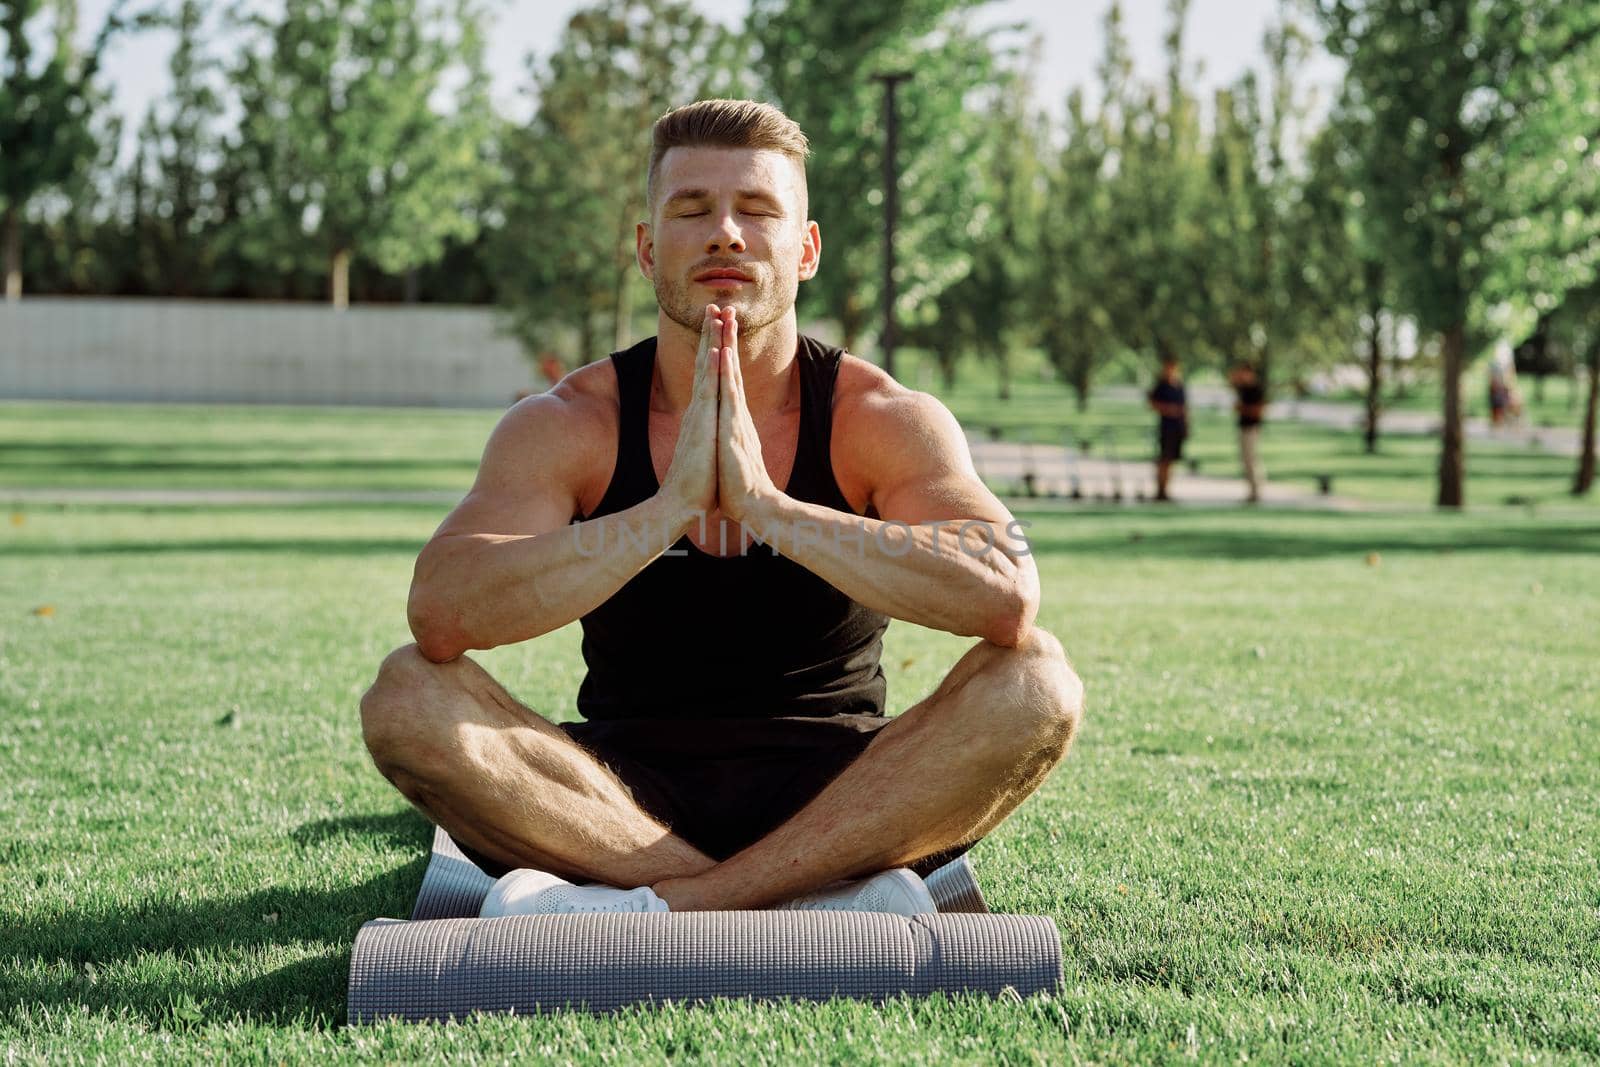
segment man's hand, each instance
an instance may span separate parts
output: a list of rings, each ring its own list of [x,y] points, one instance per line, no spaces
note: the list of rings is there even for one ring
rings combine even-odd
[[[725,312],[715,304],[706,307],[698,349],[692,398],[682,417],[673,457],[659,491],[678,508],[701,520],[717,508],[718,501],[718,379],[725,334],[733,313],[731,308]]]
[[[768,475],[758,434],[746,403],[738,345],[738,325],[733,308],[726,312],[727,327],[721,352],[720,399],[717,436],[718,448],[718,495],[723,514],[741,524],[755,520],[762,507],[780,494]]]

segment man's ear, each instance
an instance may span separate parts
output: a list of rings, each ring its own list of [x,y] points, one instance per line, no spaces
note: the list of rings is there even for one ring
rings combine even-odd
[[[642,274],[648,280],[653,280],[653,241],[651,229],[649,224],[641,221],[636,224],[636,262]]]
[[[803,238],[803,249],[799,267],[799,279],[803,281],[808,280],[814,276],[819,268],[821,251],[820,228],[814,220],[808,220]]]

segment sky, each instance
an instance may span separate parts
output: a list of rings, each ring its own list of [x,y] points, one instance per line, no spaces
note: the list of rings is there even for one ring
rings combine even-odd
[[[1035,88],[1039,102],[1059,115],[1070,87],[1091,84],[1102,45],[1100,25],[1108,0],[1000,0],[978,12],[979,25],[1026,22],[1042,35],[1043,50]],[[504,114],[525,118],[533,106],[525,91],[527,55],[548,56],[569,16],[591,0],[495,0],[497,18],[489,39],[494,101]],[[1202,66],[1198,82],[1204,92],[1230,82],[1250,66],[1261,67],[1261,35],[1279,7],[1280,0],[1193,0],[1186,33],[1186,53]],[[159,98],[168,85],[166,68],[172,45],[171,34],[149,33],[119,41],[107,57],[104,76],[113,90],[114,106],[128,118],[125,127],[129,141],[150,102]],[[1125,24],[1140,76],[1151,79],[1162,77],[1167,0],[1124,0]],[[1323,108],[1336,85],[1340,68],[1332,58],[1321,54],[1301,74],[1306,83],[1320,85]],[[733,28],[743,23],[748,0],[693,0],[695,8]],[[113,0],[79,0],[81,33],[88,44]]]

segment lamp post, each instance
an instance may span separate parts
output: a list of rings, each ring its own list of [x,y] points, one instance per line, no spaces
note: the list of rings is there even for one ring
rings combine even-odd
[[[884,87],[885,141],[883,161],[884,213],[883,299],[884,323],[882,339],[883,369],[890,377],[894,377],[894,352],[897,339],[894,308],[896,296],[894,273],[895,261],[895,231],[898,207],[898,173],[897,158],[898,124],[896,93],[898,84],[911,78],[910,71],[897,71],[872,75]]]

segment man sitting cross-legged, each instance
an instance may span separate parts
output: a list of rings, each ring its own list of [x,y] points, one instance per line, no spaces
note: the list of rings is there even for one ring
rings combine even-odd
[[[492,433],[473,487],[419,554],[408,606],[415,642],[390,654],[360,704],[365,741],[380,771],[497,881],[482,914],[584,910],[700,910],[780,907],[933,911],[922,879],[1000,824],[1065,755],[1079,722],[1083,690],[1055,637],[1032,625],[1040,599],[1037,570],[1013,517],[976,477],[960,427],[936,398],[904,388],[873,365],[796,333],[796,289],[819,269],[820,228],[807,218],[804,134],[774,107],[743,101],[705,101],[669,112],[656,123],[648,184],[649,221],[637,227],[637,262],[658,295],[658,336],[570,373],[548,392],[518,401]],[[586,672],[575,699],[585,721],[555,725],[518,701],[463,652],[528,640],[579,619]],[[887,719],[880,641],[891,616],[979,640],[926,698]]]

